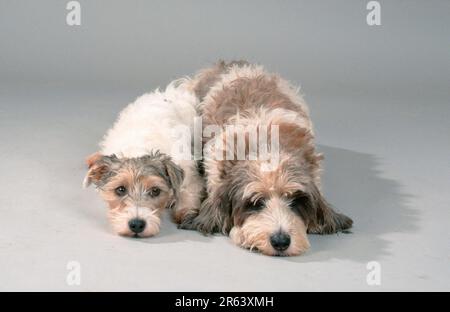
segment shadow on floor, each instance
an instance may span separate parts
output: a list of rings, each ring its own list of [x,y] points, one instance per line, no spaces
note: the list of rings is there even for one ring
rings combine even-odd
[[[413,197],[402,192],[400,184],[394,180],[382,177],[378,170],[379,160],[372,155],[352,151],[344,149],[326,146],[317,147],[325,156],[324,164],[325,168],[322,180],[322,188],[327,199],[337,210],[351,217],[354,221],[354,226],[351,234],[325,235],[309,235],[311,248],[305,255],[298,257],[282,258],[287,260],[301,263],[308,262],[322,261],[334,258],[365,262],[378,259],[389,254],[390,242],[382,238],[383,234],[398,232],[413,232],[417,230],[417,212],[408,207],[408,201]]]

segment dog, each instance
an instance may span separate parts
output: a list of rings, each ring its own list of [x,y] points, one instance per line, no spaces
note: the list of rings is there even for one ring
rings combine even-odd
[[[200,208],[187,213],[180,227],[184,229],[193,229],[205,233],[221,232],[230,236],[231,240],[239,246],[273,256],[289,256],[298,255],[306,251],[310,246],[306,233],[330,234],[349,229],[353,222],[349,217],[334,211],[325,199],[320,188],[320,176],[322,155],[316,152],[312,125],[307,106],[298,91],[289,82],[274,74],[269,73],[261,66],[242,61],[227,63],[222,61],[211,67],[200,71],[189,83],[190,90],[195,93],[199,101],[199,110],[203,120],[203,130],[213,125],[221,129],[212,137],[204,136],[203,148],[207,195]],[[214,155],[227,155],[236,145],[234,138],[228,140],[224,129],[227,125],[240,126],[246,129],[253,129],[257,126],[268,125],[268,130],[277,129],[279,161],[272,170],[263,170],[266,159],[250,160],[250,154],[255,152],[254,148],[246,147],[245,159],[220,159]],[[250,144],[249,131],[244,130],[244,142]],[[235,151],[230,152],[236,156]]]
[[[197,115],[196,108],[198,100],[195,95],[184,87],[183,81],[179,80],[168,85],[164,91],[155,90],[154,92],[142,95],[124,109],[113,126],[107,133],[100,145],[100,151],[87,158],[88,171],[83,184],[85,188],[93,183],[109,207],[108,215],[113,231],[122,236],[139,237],[149,237],[158,234],[160,230],[161,215],[165,208],[170,208],[172,217],[176,223],[180,223],[185,213],[199,208],[203,189],[203,181],[198,172],[196,162],[190,158],[172,159],[170,155],[174,148],[173,128],[181,125],[190,130],[194,119]],[[190,141],[183,143],[190,145]]]

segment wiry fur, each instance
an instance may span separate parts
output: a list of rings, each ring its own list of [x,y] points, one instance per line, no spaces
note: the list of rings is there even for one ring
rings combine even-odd
[[[172,83],[163,91],[157,90],[151,93],[145,94],[129,105],[123,110],[112,128],[108,131],[100,145],[100,151],[89,157],[87,161],[89,168],[85,181],[85,186],[94,183],[110,207],[109,215],[114,231],[122,235],[133,235],[128,226],[129,220],[135,217],[143,218],[147,224],[145,230],[140,236],[151,236],[159,232],[160,216],[163,209],[171,206],[173,219],[179,223],[186,212],[199,209],[203,187],[203,181],[198,173],[196,161],[188,159],[184,160],[172,159],[168,156],[172,153],[174,139],[172,129],[181,125],[191,129],[196,115],[197,97],[184,87],[184,81],[177,81]],[[127,187],[127,197],[119,198],[114,192],[115,188],[123,185]],[[158,187],[162,193],[156,198],[148,197],[148,190],[153,187]],[[186,144],[191,145],[190,141]]]
[[[221,62],[211,68],[203,70],[188,84],[201,100],[199,107],[203,120],[203,126],[216,125],[221,127],[222,132],[204,140],[204,163],[208,196],[202,204],[200,210],[190,212],[180,227],[188,229],[195,229],[205,233],[223,232],[230,235],[235,243],[246,248],[255,248],[268,255],[298,255],[309,247],[307,232],[328,234],[347,229],[352,226],[352,220],[344,215],[336,213],[325,200],[320,190],[320,162],[322,157],[315,149],[313,130],[307,107],[298,91],[285,80],[276,75],[266,72],[264,67],[241,61],[228,64]],[[220,160],[213,156],[222,147],[224,153],[235,146],[235,142],[226,142],[224,127],[229,125],[248,127],[258,125],[279,126],[279,164],[274,170],[268,172],[260,169],[266,160]],[[289,247],[285,250],[275,250],[271,244],[271,237],[278,232],[288,233],[290,240]],[[253,152],[247,148],[247,153]]]

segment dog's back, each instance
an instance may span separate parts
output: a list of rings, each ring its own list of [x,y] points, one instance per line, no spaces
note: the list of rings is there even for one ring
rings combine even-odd
[[[274,74],[268,73],[263,66],[249,63],[245,61],[235,61],[228,63],[221,61],[212,67],[201,71],[194,78],[192,82],[192,88],[200,100],[199,109],[203,118],[203,126],[213,125],[224,125],[237,115],[244,117],[252,117],[263,114],[276,109],[296,112],[301,124],[311,132],[312,128],[307,107],[299,93],[289,82]]]
[[[178,82],[173,82],[163,91],[156,90],[141,96],[123,110],[112,128],[108,131],[100,145],[102,155],[110,155],[115,154],[119,157],[139,157],[147,154],[153,150],[158,150],[162,153],[171,154],[173,140],[171,130],[178,126],[185,126],[191,128],[196,114],[196,108],[198,100],[193,93],[188,91],[184,86]]]

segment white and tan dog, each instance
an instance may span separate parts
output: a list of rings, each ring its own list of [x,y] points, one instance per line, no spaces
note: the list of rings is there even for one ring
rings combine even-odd
[[[204,164],[206,176],[207,196],[199,211],[192,211],[182,223],[181,228],[198,230],[206,233],[221,232],[229,234],[234,243],[245,248],[256,249],[267,255],[287,256],[300,254],[309,248],[307,233],[327,234],[345,230],[352,226],[352,220],[345,215],[335,212],[325,200],[320,189],[320,162],[323,156],[316,152],[312,125],[306,104],[296,90],[285,80],[276,75],[269,73],[261,66],[241,61],[227,64],[222,62],[200,72],[190,83],[190,87],[200,100],[199,108],[203,121],[204,129],[213,125],[221,129],[214,137],[204,139]],[[262,170],[267,159],[250,159],[250,154],[256,152],[249,147],[250,132],[244,134],[244,138],[247,148],[246,159],[219,159],[213,155],[229,155],[230,150],[236,147],[234,137],[227,137],[225,128],[231,125],[249,130],[262,125],[278,129],[278,163],[273,170]]]
[[[159,233],[161,213],[167,207],[171,208],[174,221],[178,223],[183,219],[186,212],[199,207],[203,188],[202,178],[198,174],[196,162],[190,159],[174,159],[170,157],[174,147],[173,128],[181,126],[192,129],[198,101],[194,93],[187,90],[182,82],[173,82],[162,92],[158,90],[141,96],[123,110],[114,125],[107,133],[100,145],[100,150],[86,159],[89,169],[84,182],[85,187],[93,183],[109,207],[109,219],[114,231],[123,236],[146,237]],[[191,146],[190,141],[185,144]]]

